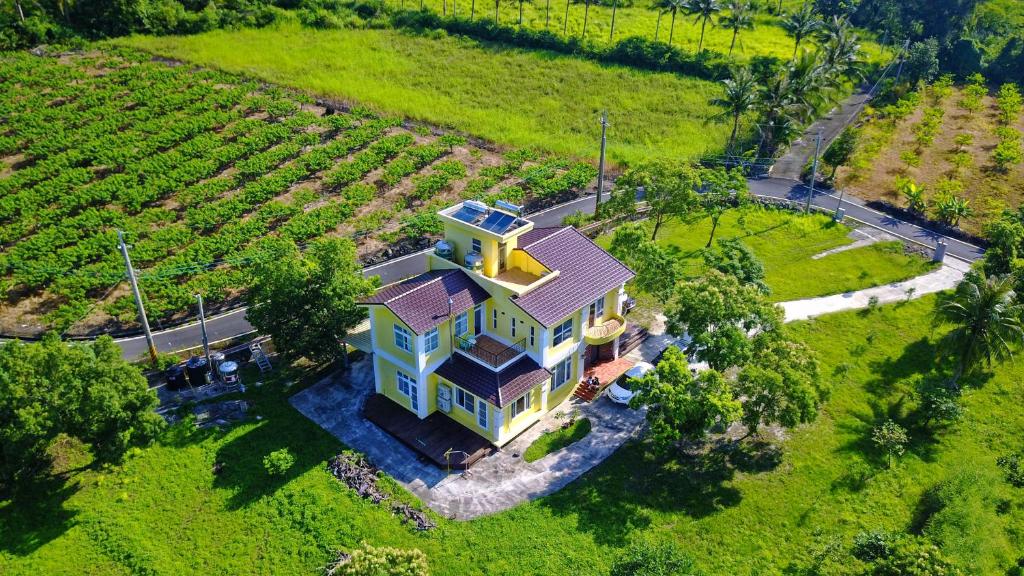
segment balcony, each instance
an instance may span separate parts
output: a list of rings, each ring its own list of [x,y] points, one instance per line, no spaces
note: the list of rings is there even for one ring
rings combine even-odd
[[[626,324],[625,320],[621,316],[612,314],[602,322],[600,322],[585,329],[584,340],[588,345],[601,345],[612,341],[617,338],[624,332]]]
[[[482,334],[477,336],[468,335],[455,337],[457,349],[464,354],[492,368],[497,369],[515,359],[524,353],[526,349],[526,338],[520,340],[510,346],[496,340],[488,336]]]

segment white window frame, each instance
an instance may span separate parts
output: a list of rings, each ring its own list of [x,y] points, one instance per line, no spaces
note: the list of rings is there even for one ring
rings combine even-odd
[[[510,419],[514,419],[526,412],[531,408],[531,401],[532,391],[531,389],[511,403],[510,408]],[[522,401],[522,408],[518,407]]]
[[[475,409],[476,397],[472,394],[459,387],[456,387],[455,392],[455,404],[465,411],[471,414],[475,413]],[[464,402],[468,403],[469,407],[464,406]],[[462,399],[460,402],[460,395]]]
[[[412,398],[417,385],[416,381],[411,377],[400,370],[396,370],[396,387],[399,392],[407,397]],[[403,390],[403,384],[407,387]]]
[[[394,325],[394,342],[396,347],[407,352],[412,352],[412,337],[410,332],[403,327],[396,323]]]
[[[481,240],[476,238],[472,238],[471,241],[472,251],[479,254],[482,254],[482,244]]]
[[[552,346],[557,346],[562,343],[571,340],[573,336],[574,323],[572,316],[564,322],[553,329]]]
[[[492,309],[492,326],[494,330],[497,330],[498,326],[498,312],[496,308]]]
[[[556,364],[554,368],[554,373],[552,379],[552,385],[551,390],[553,391],[564,385],[571,380],[573,366],[572,365],[573,355],[571,354],[564,359]]]
[[[599,320],[603,318],[604,314],[605,296],[601,295],[594,303],[595,315],[595,319]]]
[[[469,327],[468,312],[463,312],[455,317],[455,332],[457,336],[463,336],[469,332]]]
[[[516,338],[516,319],[513,315],[513,317],[510,317],[510,330],[511,338],[514,339]]]
[[[428,331],[424,335],[424,353],[428,354],[439,348],[439,332],[437,326]]]
[[[482,399],[477,399],[477,422],[478,426],[484,429],[488,429],[488,416],[487,403]]]

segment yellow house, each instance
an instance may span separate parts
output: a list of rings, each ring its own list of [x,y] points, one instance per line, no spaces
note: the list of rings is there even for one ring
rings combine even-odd
[[[498,447],[508,442],[571,394],[586,367],[597,361],[618,357],[618,339],[626,327],[621,312],[626,296],[623,285],[634,276],[628,268],[572,227],[540,228],[514,213],[470,200],[438,212],[445,225],[445,237],[428,257],[427,272],[385,287],[361,303],[368,307],[376,391],[423,419],[439,411]]]

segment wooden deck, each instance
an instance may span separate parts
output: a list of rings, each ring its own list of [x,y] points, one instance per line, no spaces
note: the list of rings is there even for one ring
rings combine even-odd
[[[367,399],[362,412],[366,418],[442,469],[447,469],[449,465],[444,454],[451,449],[451,469],[463,470],[495,451],[495,447],[486,439],[438,411],[421,420],[413,413],[381,394],[374,394]]]
[[[595,399],[608,386],[636,364],[634,361],[620,356],[618,359],[601,362],[591,367],[584,372],[583,378],[574,392],[575,396],[585,401],[589,402]],[[583,383],[591,376],[597,376],[600,385],[596,388],[587,386]]]

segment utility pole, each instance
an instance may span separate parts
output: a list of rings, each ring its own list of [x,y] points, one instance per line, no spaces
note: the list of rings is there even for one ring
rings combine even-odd
[[[208,369],[210,370],[211,378],[212,380],[216,380],[217,376],[215,368],[212,363],[206,326],[205,316],[203,302],[202,294],[197,294],[196,296],[198,307],[198,312],[200,323],[203,347]]]
[[[822,140],[822,134],[819,129],[816,140],[815,154],[812,169],[812,173],[806,206],[805,207],[805,213],[809,213],[813,197],[818,167],[819,157]]]
[[[595,217],[598,216],[601,203],[604,184],[604,174],[606,147],[607,140],[606,135],[608,124],[606,110],[602,114],[600,122],[602,127],[601,132],[601,138],[598,181],[596,194]]]
[[[157,350],[152,335],[135,274],[128,252],[128,246],[125,244],[122,231],[117,230],[119,247],[125,262],[126,272],[129,280],[140,319],[147,342],[149,354],[154,365],[157,360]]]
[[[905,60],[906,53],[909,47],[910,40],[908,38],[904,43],[903,47],[899,55],[899,64],[897,72],[894,83],[898,84],[903,68]]]

